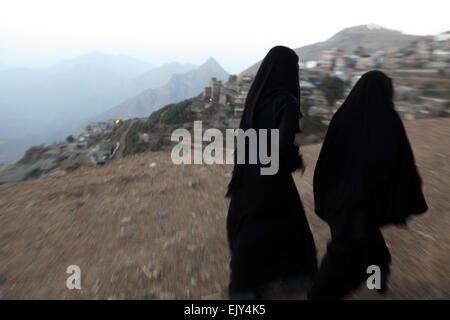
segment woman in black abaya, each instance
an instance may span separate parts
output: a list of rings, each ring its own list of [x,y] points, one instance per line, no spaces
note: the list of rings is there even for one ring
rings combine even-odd
[[[394,108],[393,99],[393,87],[391,79],[379,71],[370,71],[361,77],[331,121],[314,173],[314,187],[315,209],[317,215],[329,224],[331,232],[331,240],[309,296],[313,299],[339,299],[358,287],[368,278],[367,267],[375,264],[381,268],[381,293],[385,290],[391,257],[379,228],[388,224],[405,224],[409,215],[424,213],[427,207],[422,191],[422,182],[416,168],[412,151],[402,123]]]
[[[258,164],[235,164],[227,195],[231,197],[227,220],[227,231],[231,254],[231,277],[229,292],[232,299],[258,298],[258,291],[261,286],[275,280],[294,278],[299,279],[312,273],[317,270],[316,252],[313,238],[305,214],[302,203],[291,174],[295,170],[303,168],[303,162],[294,143],[296,133],[300,131],[299,126],[300,113],[299,98],[298,56],[289,48],[278,46],[271,49],[264,59],[249,91],[240,125],[242,130],[255,129],[258,134],[258,129],[279,129],[279,171],[274,175],[261,175],[260,170],[262,166],[258,159]],[[270,151],[270,130],[268,136]]]

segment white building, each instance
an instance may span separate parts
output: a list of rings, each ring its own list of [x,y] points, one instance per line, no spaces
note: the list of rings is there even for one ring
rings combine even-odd
[[[318,64],[318,62],[314,60],[309,60],[311,61],[306,61],[305,63],[305,67],[306,69],[310,69],[315,68]]]
[[[449,31],[442,33],[435,36],[434,39],[434,40],[439,42],[444,41],[446,41],[450,39],[450,31]]]

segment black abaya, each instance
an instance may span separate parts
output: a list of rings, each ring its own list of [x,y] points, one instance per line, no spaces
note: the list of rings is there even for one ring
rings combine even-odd
[[[278,172],[274,175],[260,175],[261,164],[236,164],[230,184],[228,194],[231,198],[227,219],[227,229],[231,255],[230,266],[231,270],[230,293],[242,292],[256,290],[260,286],[280,278],[302,274],[310,274],[317,269],[316,252],[313,237],[305,216],[305,212],[291,173],[302,166],[302,160],[294,144],[295,134],[300,130],[298,125],[300,114],[298,96],[299,92],[297,63],[299,57],[291,50],[284,47],[274,47],[264,59],[248,95],[240,127],[245,130],[250,129],[279,129],[279,155],[280,163]]]
[[[361,284],[367,277],[366,270],[369,265],[378,265],[384,273],[388,273],[391,258],[379,228],[388,224],[404,224],[409,215],[424,213],[427,207],[422,191],[422,183],[416,168],[413,154],[402,123],[394,108],[392,80],[380,71],[371,71],[361,77],[331,121],[314,173],[314,188],[315,208],[316,214],[329,224],[332,236],[311,293],[311,299],[334,299],[341,298]]]

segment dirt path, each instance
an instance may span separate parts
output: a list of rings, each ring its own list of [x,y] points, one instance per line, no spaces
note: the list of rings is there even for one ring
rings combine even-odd
[[[125,148],[126,142],[126,137],[129,131],[129,130],[136,121],[139,121],[137,120],[131,120],[127,125],[127,127],[120,137],[119,142],[120,143],[119,147],[114,156],[114,159],[122,159],[123,157],[123,152]]]
[[[229,274],[229,255],[225,231],[225,223],[228,201],[224,196],[232,167],[228,165],[203,166],[199,165],[172,165],[168,151],[142,154],[111,162],[102,167],[85,166],[65,176],[33,181],[0,183],[0,296],[4,299],[109,299],[176,299],[225,298]],[[349,299],[450,299],[450,162],[450,119],[432,119],[405,122],[406,126],[424,182],[424,190],[430,209],[425,215],[415,218],[406,229],[391,227],[382,230],[393,256],[392,275],[389,295],[382,297],[364,288],[351,295]],[[294,175],[321,258],[329,237],[328,227],[313,212],[311,180],[320,145],[314,145],[303,148],[307,169],[304,176]],[[78,265],[81,270],[81,290],[67,290],[66,285],[68,265]],[[153,161],[157,167],[149,167]]]

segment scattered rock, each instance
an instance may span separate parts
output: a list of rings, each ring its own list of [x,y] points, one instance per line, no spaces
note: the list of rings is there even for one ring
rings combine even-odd
[[[82,206],[83,208],[84,202],[80,201],[78,202],[76,202],[72,205],[71,210],[74,211],[75,211],[81,208]]]
[[[121,221],[121,223],[127,223],[131,221],[131,216],[126,216],[128,217],[124,217]]]
[[[210,278],[210,277],[209,273],[205,272],[201,274],[201,281],[202,281],[204,282],[209,280]]]
[[[189,180],[188,183],[188,187],[193,188],[195,188],[199,183],[200,182],[196,181]]]
[[[110,278],[110,282],[113,283],[117,281],[118,280],[118,276],[114,273],[113,273]]]
[[[162,292],[159,294],[159,298],[162,300],[174,300],[175,298],[175,294],[170,292]]]
[[[56,170],[52,172],[49,175],[50,178],[58,177],[62,177],[62,176],[66,175],[66,171],[62,170]]]
[[[152,274],[152,278],[156,280],[158,280],[161,276],[161,271],[157,269],[156,269],[154,270],[153,270]]]
[[[99,290],[100,286],[100,282],[99,279],[97,279],[93,287],[92,288],[92,292],[95,294],[97,294]]]
[[[0,285],[3,285],[6,281],[6,277],[0,274]]]
[[[218,292],[216,293],[204,296],[201,297],[201,300],[220,300],[222,299],[221,294],[222,293]]]
[[[153,290],[149,289],[145,289],[143,294],[143,298],[146,300],[150,300],[150,299],[154,298],[155,294]]]

